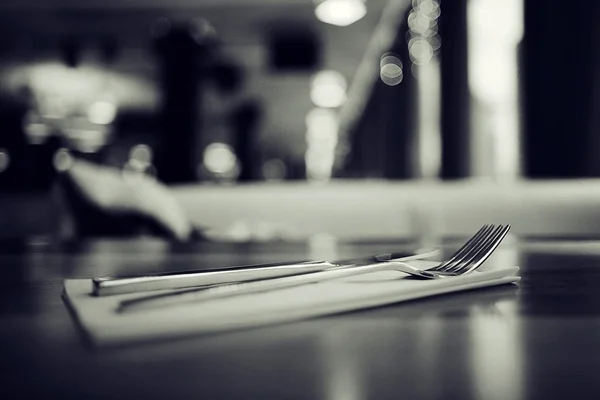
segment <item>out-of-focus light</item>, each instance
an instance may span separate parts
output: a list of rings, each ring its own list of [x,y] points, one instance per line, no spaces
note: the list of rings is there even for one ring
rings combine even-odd
[[[413,1],[413,7],[421,13],[428,16],[431,19],[436,19],[440,16],[441,12],[440,6],[438,1],[432,0],[420,0],[416,1]]]
[[[333,110],[317,108],[314,108],[307,113],[306,120],[306,125],[308,130],[315,131],[321,131],[336,132],[337,130],[338,123],[336,114]]]
[[[431,36],[428,40],[433,51],[436,51],[440,49],[441,45],[441,37],[437,34],[432,37]]]
[[[335,111],[322,108],[314,108],[306,114],[306,127],[310,130],[320,130],[335,131],[337,128],[337,116]]]
[[[33,65],[29,70],[30,84],[37,92],[51,94],[59,94],[66,98],[81,100],[82,94],[90,94],[96,92],[104,77],[100,72],[96,72],[86,68],[71,69],[62,64],[56,63],[44,63],[37,65]]]
[[[37,113],[29,112],[24,119],[24,130],[28,140],[32,144],[40,144],[44,143],[51,134],[49,127],[45,124],[43,120]]]
[[[386,64],[381,68],[380,75],[382,80],[386,85],[390,86],[394,86],[402,82],[403,77],[403,73],[401,67],[396,64]]]
[[[309,258],[322,259],[335,259],[339,258],[338,252],[339,250],[338,240],[333,234],[325,233],[317,233],[309,237],[308,243],[310,254]],[[352,389],[352,385],[344,385],[340,385],[339,389],[335,388],[340,392],[343,390],[347,390],[346,387],[350,386]],[[351,399],[356,398],[356,396],[344,396],[342,395],[338,398]],[[352,392],[353,395],[356,392]]]
[[[40,114],[44,119],[48,119],[59,120],[63,118],[67,115],[68,109],[66,102],[62,97],[58,96],[47,96],[40,101],[39,110]]]
[[[316,108],[309,111],[306,117],[307,132],[306,134],[308,143],[310,144],[314,143],[318,145],[322,145],[328,142],[333,142],[334,144],[337,140],[338,130],[338,121],[336,113],[333,110]]]
[[[393,86],[397,85],[402,82],[403,78],[403,66],[401,60],[397,57],[388,53],[381,57],[380,64],[380,78],[385,84],[389,86]]]
[[[479,35],[495,45],[499,43],[515,43],[520,41],[523,35],[524,30],[523,13],[523,0],[508,0],[500,2],[493,0],[474,0],[469,2],[468,9],[468,21],[471,28],[477,31]],[[497,23],[502,21],[502,25]]]
[[[87,63],[80,65],[77,69],[69,68],[58,61],[29,62],[25,65],[17,64],[5,67],[0,74],[1,85],[11,91],[17,91],[19,87],[26,86],[31,88],[40,104],[39,111],[44,118],[63,118],[66,114],[81,113],[81,104],[87,104],[91,99],[104,100],[114,99],[114,103],[119,106],[147,107],[151,108],[157,105],[159,97],[152,85],[147,85],[142,77],[130,73],[126,71],[118,71],[93,63]],[[94,97],[105,90],[110,90],[110,99]]]
[[[25,131],[30,143],[33,144],[42,144],[46,140],[49,135],[50,137],[50,132],[48,128],[45,124],[41,123],[31,123],[26,126]]]
[[[408,24],[411,35],[416,36],[429,37],[434,36],[437,32],[437,20],[441,14],[441,10],[438,2],[433,0],[422,0],[413,2],[413,8],[408,17]]]
[[[216,174],[225,174],[235,169],[237,162],[237,158],[232,149],[229,145],[222,143],[211,143],[206,148],[204,152],[203,160],[205,168],[210,172]]]
[[[148,165],[152,163],[153,154],[152,149],[148,146],[144,144],[139,144],[132,147],[129,153],[129,157],[131,160],[135,160],[141,164]]]
[[[63,136],[67,141],[70,148],[87,153],[95,153],[109,142],[111,135],[111,133],[107,126],[95,124],[90,121],[84,115],[71,118],[62,121],[63,129],[62,127]]]
[[[280,159],[270,159],[263,164],[262,169],[263,177],[268,181],[280,181],[286,178],[287,170],[285,163]]]
[[[318,107],[329,108],[334,108],[342,106],[346,100],[346,92],[347,84],[343,75],[335,71],[321,71],[314,76],[311,83],[311,90],[310,94],[312,102]]]
[[[502,2],[498,2],[491,0],[477,0],[469,2],[468,12],[469,32],[469,83],[474,95],[488,102],[500,103],[504,102],[513,103],[517,94],[517,54],[515,49],[523,35],[523,11],[522,0],[506,0]]]
[[[409,54],[412,61],[416,64],[420,65],[425,64],[429,62],[433,56],[433,49],[431,45],[427,39],[423,38],[414,38],[409,43]]]
[[[53,165],[57,171],[62,172],[69,170],[72,166],[74,161],[67,148],[61,148],[54,154],[53,159]]]
[[[146,165],[134,159],[129,159],[124,165],[124,170],[129,172],[130,171],[140,174],[143,174],[145,169]]]
[[[107,125],[113,122],[115,118],[117,112],[117,108],[115,104],[109,101],[104,100],[102,101],[97,101],[92,104],[88,110],[88,117],[90,122],[101,125]]]
[[[332,169],[334,165],[334,161],[335,154],[328,149],[314,146],[310,146],[305,155],[305,160],[307,176],[310,180],[316,180],[320,181],[329,180],[332,174]]]
[[[417,116],[416,120],[417,132],[414,151],[417,156],[417,160],[415,166],[418,176],[427,179],[434,179],[439,176],[441,159],[440,110],[440,97],[441,93],[440,86],[440,63],[436,58],[431,62],[423,66],[412,64],[411,69],[417,80]]]
[[[427,31],[430,27],[431,21],[428,16],[422,13],[416,11],[412,11],[409,15],[408,20],[408,24],[411,31],[420,34],[422,34]]]
[[[333,156],[329,150],[325,149],[316,147],[312,147],[307,150],[305,157],[309,163],[311,165],[315,167],[320,168],[326,169],[327,168],[331,168],[333,161]]]
[[[0,172],[7,170],[10,164],[10,158],[9,154],[7,150],[3,148],[0,148]]]
[[[440,38],[438,34],[438,25],[437,20],[441,14],[441,9],[438,0],[412,0],[413,7],[408,17],[408,21],[409,30],[406,36],[409,52],[409,56],[412,62],[411,69],[413,76],[418,77],[418,66],[428,65],[435,56],[441,45]]]
[[[314,181],[325,181],[330,179],[335,161],[336,147],[338,140],[338,119],[337,115],[333,110],[316,108],[312,110],[308,113],[306,118],[307,130],[306,135],[307,149],[305,155],[305,159],[306,171],[308,179]]]
[[[326,130],[318,131],[308,130],[306,133],[306,141],[309,146],[321,147],[322,148],[333,149],[337,144],[338,137],[335,132]]]
[[[411,73],[414,78],[418,80],[421,79],[421,70],[419,65],[414,63],[412,64],[411,65]]]
[[[139,144],[130,148],[129,158],[125,165],[125,170],[132,170],[136,172],[142,173],[146,173],[152,166],[152,160],[153,156],[152,149],[148,146],[144,144]]]
[[[315,11],[316,17],[322,22],[338,26],[348,26],[363,18],[367,12],[366,6],[363,0],[325,0],[316,6]]]

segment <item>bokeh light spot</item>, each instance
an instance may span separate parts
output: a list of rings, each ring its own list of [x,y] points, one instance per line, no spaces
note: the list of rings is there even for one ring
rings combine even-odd
[[[222,143],[211,143],[206,148],[204,152],[203,162],[205,167],[209,172],[217,174],[225,174],[235,169],[237,161],[237,159],[230,145]]]
[[[316,17],[322,22],[338,26],[347,26],[352,24],[363,18],[367,12],[366,6],[362,0],[326,0],[317,5],[315,12]]]

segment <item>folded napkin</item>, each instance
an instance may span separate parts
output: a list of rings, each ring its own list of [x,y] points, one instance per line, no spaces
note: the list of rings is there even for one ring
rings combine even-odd
[[[202,302],[182,304],[170,307],[135,311],[122,314],[115,312],[120,301],[140,296],[140,293],[100,297],[91,296],[92,284],[90,279],[65,280],[63,296],[74,317],[92,344],[96,346],[118,345],[269,325],[368,308],[447,293],[517,282],[518,266],[471,273],[463,276],[436,280],[414,280],[397,271],[384,271],[256,294],[245,295]],[[410,262],[421,269],[437,264],[427,261]]]

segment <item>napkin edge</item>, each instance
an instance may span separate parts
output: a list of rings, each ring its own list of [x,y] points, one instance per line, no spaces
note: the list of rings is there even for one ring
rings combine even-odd
[[[96,345],[97,340],[89,329],[85,327],[80,316],[77,308],[69,296],[68,291],[66,285],[67,280],[65,280],[61,294],[61,298],[69,315],[73,321],[76,329],[79,333],[82,342],[85,347],[92,348]]]
[[[512,275],[497,278],[472,282],[440,288],[425,290],[418,294],[412,293],[386,298],[376,297],[367,300],[363,298],[354,305],[342,304],[332,304],[316,312],[312,310],[295,310],[284,315],[279,315],[275,319],[271,314],[262,320],[254,319],[250,321],[233,322],[201,328],[196,325],[177,332],[157,332],[144,336],[115,336],[103,331],[94,332],[86,328],[82,321],[77,308],[70,299],[65,286],[64,292],[65,302],[72,311],[71,314],[84,338],[84,343],[91,348],[110,348],[180,339],[222,333],[262,328],[307,320],[356,311],[394,305],[399,303],[458,292],[468,291],[482,288],[507,284],[515,284],[522,278]]]

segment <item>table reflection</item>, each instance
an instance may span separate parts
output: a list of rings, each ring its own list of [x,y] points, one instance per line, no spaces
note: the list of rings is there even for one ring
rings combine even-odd
[[[317,343],[321,357],[324,397],[330,399],[360,399],[367,395],[376,397],[391,393],[410,398],[437,398],[449,392],[462,394],[464,398],[490,395],[500,398],[518,398],[521,392],[519,379],[521,351],[513,346],[519,339],[515,323],[518,298],[516,288],[494,288],[448,296],[441,299],[427,299],[393,307],[385,307],[349,316],[333,317],[325,332],[319,336]],[[471,375],[476,380],[476,387],[461,386]],[[466,347],[472,349],[469,354],[458,354],[455,349]],[[496,361],[497,353],[502,352],[499,370]],[[497,374],[505,374],[499,381],[495,380]],[[451,369],[443,369],[441,365],[452,365]],[[486,386],[493,379],[494,385]]]
[[[524,349],[522,348],[523,338],[522,322],[518,317],[516,300],[502,300],[486,305],[473,307],[470,316],[469,337],[471,346],[472,370],[477,397],[493,399],[519,399],[525,397],[525,392],[522,380],[524,372]]]

